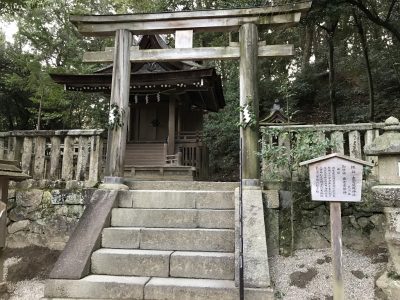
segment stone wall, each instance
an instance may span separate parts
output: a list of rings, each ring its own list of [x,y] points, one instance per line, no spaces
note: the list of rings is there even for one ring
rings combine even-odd
[[[281,254],[286,254],[290,253],[291,243],[291,204],[294,200],[294,241],[295,249],[325,248],[330,247],[330,228],[329,203],[323,202],[311,201],[310,197],[309,188],[306,183],[294,184],[293,192],[287,191],[289,186],[283,186],[281,190],[268,190],[264,191],[264,198],[266,210],[266,219],[270,253],[273,255],[278,253],[278,249]],[[384,230],[385,218],[382,207],[375,203],[369,186],[363,189],[362,203],[342,203],[343,246],[358,250],[365,250],[378,247],[385,247]]]
[[[7,246],[13,248],[18,248],[33,245],[41,246],[53,249],[60,250],[64,248],[65,244],[80,218],[84,210],[86,204],[90,199],[94,189],[86,189],[82,188],[79,182],[68,182],[70,183],[42,180],[38,181],[32,180],[27,180],[20,183],[11,183],[10,185],[7,208],[8,217],[7,221],[8,229]]]

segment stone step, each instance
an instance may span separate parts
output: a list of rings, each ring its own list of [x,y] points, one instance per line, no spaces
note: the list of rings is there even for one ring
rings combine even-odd
[[[139,276],[173,277],[192,278],[223,279],[234,279],[234,253],[206,252],[181,252],[145,250],[121,249],[111,249],[103,248],[93,253],[92,258],[92,273],[100,275]]]
[[[229,252],[233,252],[235,248],[234,231],[230,229],[175,229],[153,228],[142,229],[140,247],[144,249],[159,249],[172,250],[195,251],[208,251]]]
[[[93,274],[103,275],[136,276],[146,276],[169,277],[169,261],[172,251],[137,250],[119,249],[112,249],[104,248],[93,252],[91,259],[91,270]]]
[[[170,260],[170,277],[196,278],[213,279],[233,280],[235,270],[234,253],[208,252],[185,252],[177,251],[172,254]]]
[[[193,279],[182,278],[151,278],[149,282],[146,285],[144,291],[145,296],[144,299],[161,300],[235,300],[239,299],[239,289],[235,286],[234,281],[226,280]],[[272,289],[245,289],[244,294],[244,299],[249,300],[274,300],[274,294]]]
[[[234,210],[222,210],[190,209],[145,209],[123,208],[114,208],[112,211],[111,226],[118,227],[147,227],[182,228],[234,228]]]
[[[234,209],[234,191],[199,191],[159,190],[156,191],[152,190],[130,190],[128,191],[120,191],[118,195],[119,199],[119,207],[128,208],[166,208],[207,209]]]
[[[102,243],[103,247],[114,248],[124,248],[131,249],[138,248],[150,250],[171,250],[194,251],[234,252],[234,230],[230,229],[186,229],[164,228],[148,228],[118,227],[110,227],[103,230]]]
[[[46,283],[43,300],[90,299],[119,299],[142,300],[237,300],[239,296],[239,290],[235,286],[234,281],[226,280],[191,279],[185,278],[160,278],[116,276],[96,275],[91,275],[79,280],[70,280],[50,279]],[[274,298],[272,289],[245,289],[245,300],[273,300]]]
[[[134,180],[126,179],[125,183],[133,190],[194,190],[217,191],[233,191],[240,186],[238,182],[216,182],[194,181],[189,182],[183,181],[154,181],[138,180]]]
[[[117,276],[95,275],[91,275],[79,280],[48,279],[46,283],[44,294],[45,298],[57,299],[75,298],[82,299],[144,299],[144,294],[143,292],[145,284],[149,281],[150,277],[135,277]]]

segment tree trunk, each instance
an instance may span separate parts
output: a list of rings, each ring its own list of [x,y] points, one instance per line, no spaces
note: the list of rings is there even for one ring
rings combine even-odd
[[[305,36],[303,53],[302,62],[302,69],[303,71],[308,68],[310,60],[310,58],[312,54],[312,49],[314,37],[314,25],[312,24],[307,24],[305,30]]]
[[[336,88],[335,75],[334,54],[334,43],[333,39],[334,35],[333,33],[328,33],[327,37],[328,47],[328,54],[329,76],[329,91],[330,97],[331,117],[331,121],[334,125],[335,124],[337,123],[336,102]]]
[[[374,95],[374,89],[372,73],[370,64],[369,53],[366,37],[362,22],[355,11],[356,10],[353,10],[353,14],[359,35],[366,67],[367,75],[368,79],[369,99],[369,119],[370,123],[375,121],[375,113],[374,108],[375,104]]]

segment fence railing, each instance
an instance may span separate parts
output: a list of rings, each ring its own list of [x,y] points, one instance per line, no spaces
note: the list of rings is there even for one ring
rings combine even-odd
[[[181,142],[176,142],[176,146],[181,156],[180,161],[181,165],[186,166],[192,166],[196,167],[196,177],[200,179],[204,179],[208,178],[209,174],[209,160],[208,148],[200,142]]]
[[[97,130],[41,130],[0,132],[0,159],[16,160],[21,163],[22,170],[37,180],[43,179],[68,181],[72,180],[98,182],[101,176],[103,159],[103,138],[105,130],[101,129]]]
[[[310,125],[301,125],[265,126],[261,128],[262,144],[264,146],[269,143],[274,143],[275,145],[286,146],[289,152],[290,146],[290,142],[287,133],[290,132],[294,133],[309,132],[314,132],[318,138],[324,139],[328,139],[334,147],[333,151],[347,155],[351,157],[365,160],[371,162],[376,166],[378,162],[378,157],[374,156],[366,156],[363,150],[365,144],[371,143],[382,131],[385,125],[384,123],[359,123],[357,124],[334,125],[332,124]],[[276,129],[278,133],[275,139],[272,140],[266,133],[269,129]],[[374,167],[371,172],[372,175],[376,175],[377,170]],[[262,161],[263,170],[268,163],[267,161]],[[326,153],[321,153],[322,155]]]

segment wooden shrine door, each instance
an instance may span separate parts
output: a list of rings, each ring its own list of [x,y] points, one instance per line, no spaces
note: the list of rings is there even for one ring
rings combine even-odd
[[[168,103],[160,102],[161,103],[138,104],[132,106],[133,110],[133,113],[131,113],[132,134],[131,139],[135,142],[165,142],[168,136]]]

